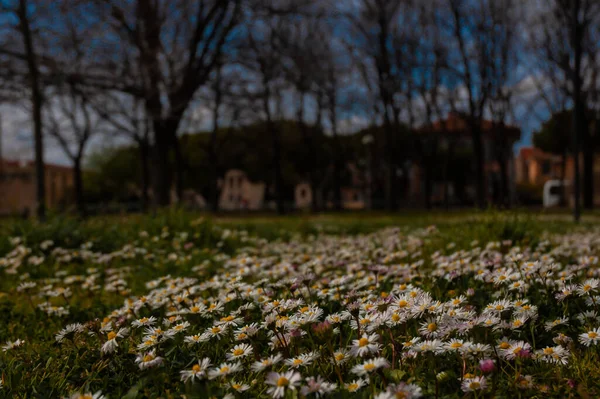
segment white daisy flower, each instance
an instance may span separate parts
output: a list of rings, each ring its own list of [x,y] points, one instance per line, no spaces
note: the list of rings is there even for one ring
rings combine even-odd
[[[301,377],[300,373],[291,370],[284,373],[280,373],[270,372],[267,376],[265,383],[271,386],[267,389],[267,393],[275,399],[284,397],[287,390],[296,390],[296,387],[301,383]]]

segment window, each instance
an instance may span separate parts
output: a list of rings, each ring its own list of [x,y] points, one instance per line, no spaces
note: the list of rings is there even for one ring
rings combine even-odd
[[[550,161],[547,160],[542,162],[542,174],[546,175],[550,174],[551,169],[551,165]]]
[[[563,187],[561,186],[552,186],[549,191],[551,195],[562,195],[563,191]]]
[[[233,189],[234,183],[234,177],[230,177],[229,179],[229,183],[230,187],[232,187]]]
[[[241,187],[243,182],[243,178],[244,177],[240,176],[238,178],[238,187]]]
[[[229,202],[232,203],[234,202],[234,198],[233,194],[230,194],[229,197]]]
[[[306,197],[306,189],[304,188],[303,187],[300,191],[300,198],[303,199]]]
[[[359,193],[355,192],[353,195],[353,201],[359,201],[360,199],[360,197]]]

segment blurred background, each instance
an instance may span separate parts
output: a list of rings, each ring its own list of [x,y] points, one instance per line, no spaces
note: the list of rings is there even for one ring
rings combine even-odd
[[[1,0],[0,11],[0,214],[45,217],[47,212],[90,214],[145,211],[172,206],[216,212],[302,212],[489,207],[560,207],[572,209],[576,221],[581,211],[600,203],[600,162],[595,151],[600,135],[600,3],[596,0],[167,0]]]

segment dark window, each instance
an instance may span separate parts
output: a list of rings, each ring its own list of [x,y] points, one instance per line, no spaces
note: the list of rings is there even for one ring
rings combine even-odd
[[[563,190],[562,186],[552,186],[549,191],[551,195],[561,195]]]
[[[300,191],[300,198],[303,199],[306,197],[306,189],[304,188],[303,187]]]
[[[360,195],[358,193],[354,193],[353,198],[354,201],[359,201],[360,199]]]
[[[241,187],[243,182],[243,178],[244,177],[240,176],[238,178],[238,186]]]
[[[550,174],[551,169],[551,165],[550,161],[543,161],[542,164],[542,175],[543,173],[545,175]]]
[[[234,198],[233,194],[230,194],[229,199],[230,202],[234,202]]]
[[[230,177],[229,179],[229,183],[230,187],[233,187],[234,185],[234,177]]]

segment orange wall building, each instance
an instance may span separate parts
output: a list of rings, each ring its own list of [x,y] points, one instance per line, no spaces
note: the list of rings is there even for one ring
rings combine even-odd
[[[36,208],[36,190],[35,165],[32,161],[27,162],[0,160],[0,215],[23,214],[29,214],[34,212]],[[45,164],[46,206],[51,209],[63,209],[72,203],[73,183],[73,173],[72,168],[58,165]]]

